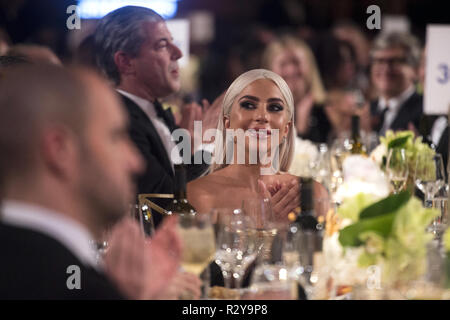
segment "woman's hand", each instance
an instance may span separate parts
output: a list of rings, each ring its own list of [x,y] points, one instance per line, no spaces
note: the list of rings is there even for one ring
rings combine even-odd
[[[270,199],[275,218],[279,222],[289,222],[288,214],[296,209],[299,205],[300,200],[299,195],[300,186],[297,180],[293,178],[289,183],[277,181],[270,185],[267,185],[261,180],[258,181],[261,194],[266,198]]]

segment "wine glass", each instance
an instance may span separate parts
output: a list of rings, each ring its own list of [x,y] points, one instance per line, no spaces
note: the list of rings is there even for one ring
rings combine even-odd
[[[244,294],[242,299],[247,300],[294,300],[298,298],[297,279],[290,275],[288,268],[282,264],[266,264],[264,263],[256,267],[251,279],[249,290]]]
[[[329,191],[330,188],[331,178],[330,155],[328,150],[328,146],[324,143],[320,143],[318,147],[319,151],[319,156],[318,154],[317,160],[311,163],[311,167],[314,179],[319,182],[323,184]]]
[[[183,244],[183,252],[182,254],[181,265],[183,269],[198,276],[203,279],[205,296],[208,287],[207,280],[202,278],[202,274],[205,275],[210,271],[203,272],[214,259],[216,249],[215,244],[215,238],[213,226],[210,214],[191,213],[179,214],[178,225],[178,232]]]
[[[439,154],[419,154],[416,159],[415,176],[414,178],[417,188],[423,192],[425,196],[425,204],[430,207],[432,201],[436,194],[445,184],[445,179],[442,156]]]
[[[245,215],[251,217],[255,225],[255,231],[258,253],[258,257],[264,261],[269,261],[272,257],[272,244],[278,232],[277,223],[274,216],[269,199],[265,198],[252,198],[243,200],[242,205],[242,209]]]
[[[408,167],[408,160],[406,156],[406,150],[401,148],[391,148],[389,150],[386,165],[386,173],[387,173],[393,188],[394,194],[398,194],[402,190],[405,188],[409,172]]]
[[[440,211],[440,215],[434,219],[429,229],[435,236],[438,241],[442,241],[442,236],[447,228],[449,223],[448,214],[448,208],[449,188],[449,184],[444,184],[444,186],[437,192],[432,200],[432,207]]]
[[[217,219],[217,249],[215,257],[216,264],[221,268],[226,288],[231,288],[233,283],[235,288],[240,288],[243,277],[248,267],[256,259],[256,252],[254,234],[254,227],[253,222],[250,217],[244,215],[241,209],[221,209]]]

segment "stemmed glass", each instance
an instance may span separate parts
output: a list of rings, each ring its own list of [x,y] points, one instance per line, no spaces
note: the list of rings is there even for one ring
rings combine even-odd
[[[203,272],[214,259],[216,249],[215,246],[215,236],[211,217],[209,214],[191,213],[187,213],[185,214],[180,214],[178,218],[178,232],[181,238],[183,245],[183,252],[181,261],[181,265],[183,269],[200,277],[207,274],[210,271]],[[209,279],[203,279],[205,291],[208,286],[206,282]]]
[[[443,162],[441,154],[421,154],[417,156],[414,181],[415,180],[416,187],[423,192],[425,196],[425,204],[430,207],[432,201],[436,194],[445,184],[445,178]]]
[[[263,261],[270,261],[272,257],[272,246],[274,239],[278,234],[277,222],[274,216],[269,199],[265,198],[253,198],[243,200],[242,205],[242,209],[245,215],[251,217],[255,224],[255,231],[258,253],[258,257]]]
[[[386,173],[387,173],[393,188],[394,194],[398,193],[405,188],[408,177],[409,171],[408,166],[408,162],[405,149],[397,148],[391,148],[388,154],[386,166]]]
[[[215,257],[216,264],[221,268],[226,288],[231,288],[233,282],[235,288],[239,289],[248,266],[256,259],[256,253],[254,233],[254,225],[251,218],[243,214],[242,210],[238,209],[218,210],[217,225],[217,249]]]

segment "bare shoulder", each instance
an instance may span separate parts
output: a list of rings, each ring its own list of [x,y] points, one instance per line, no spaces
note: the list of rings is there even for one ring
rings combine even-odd
[[[187,197],[189,202],[195,207],[198,212],[208,212],[211,208],[213,204],[214,200],[218,193],[219,187],[218,179],[214,173],[205,176],[191,181],[187,184]]]

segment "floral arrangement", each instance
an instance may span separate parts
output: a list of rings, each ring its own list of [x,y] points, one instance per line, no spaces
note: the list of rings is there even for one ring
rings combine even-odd
[[[288,173],[298,176],[307,177],[311,177],[312,174],[311,169],[311,165],[317,158],[319,153],[318,149],[315,144],[308,140],[302,139],[296,136],[295,143],[295,152],[291,166]]]
[[[370,158],[376,162],[383,170],[385,167],[389,150],[393,148],[401,148],[405,149],[407,160],[408,158],[409,175],[407,185],[410,186],[414,185],[413,178],[415,170],[415,165],[418,154],[434,154],[435,152],[428,144],[423,142],[421,136],[414,138],[414,132],[410,131],[401,131],[393,132],[392,130],[388,130],[385,136],[380,138],[380,144],[374,149],[370,155]]]
[[[432,240],[433,235],[426,232],[426,228],[439,213],[436,209],[423,208],[421,200],[411,196],[408,190],[404,192],[378,200],[373,195],[361,193],[354,197],[347,200],[338,210],[338,216],[351,222],[339,231],[339,242],[343,248],[359,248],[357,264],[360,268],[378,265],[382,267],[383,281],[390,285],[398,285],[417,278],[426,271],[426,247],[428,242]]]
[[[386,197],[389,193],[389,183],[380,167],[371,159],[360,155],[351,155],[346,157],[342,165],[343,182],[337,189],[333,197],[336,202],[341,203],[347,198],[351,198],[362,192],[362,193],[369,194],[380,197]]]

